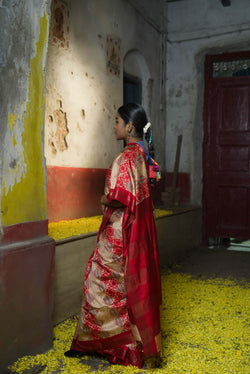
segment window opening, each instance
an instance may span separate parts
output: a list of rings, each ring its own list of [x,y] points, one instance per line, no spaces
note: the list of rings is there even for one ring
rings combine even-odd
[[[214,78],[235,77],[246,76],[250,76],[250,59],[238,59],[240,60],[224,61],[216,61],[212,63],[212,77]]]

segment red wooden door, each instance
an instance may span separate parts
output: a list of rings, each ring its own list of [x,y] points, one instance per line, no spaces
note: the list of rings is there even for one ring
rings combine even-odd
[[[212,73],[211,64],[215,56],[208,56],[206,63],[207,73],[205,100],[204,122],[205,126],[204,131],[203,156],[203,231],[205,242],[208,237],[243,238],[250,238],[250,76],[243,76],[211,77]]]

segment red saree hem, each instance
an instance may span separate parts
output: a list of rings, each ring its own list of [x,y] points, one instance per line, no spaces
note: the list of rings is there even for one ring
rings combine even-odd
[[[127,331],[122,333],[108,338],[89,341],[81,341],[76,337],[72,342],[71,349],[74,350],[86,352],[97,352],[101,353],[101,351],[102,351],[118,347],[124,345],[129,344],[134,342],[134,339],[131,331]]]
[[[121,346],[116,348],[104,351],[98,353],[105,355],[111,363],[125,366],[132,365],[139,367],[137,368],[142,368],[143,360],[143,355],[141,351],[137,348],[138,349],[133,350],[125,346]]]
[[[128,306],[128,310],[130,318],[137,327],[139,331],[142,342],[144,357],[149,357],[157,355],[160,348],[159,340],[160,332],[160,317],[161,295],[161,285],[160,276],[159,257],[157,245],[157,238],[153,215],[152,203],[150,198],[145,198],[144,201],[137,205],[134,221],[131,225],[129,230],[124,230],[124,250],[127,259],[125,271],[125,282],[127,294]],[[126,222],[126,216],[123,221]]]

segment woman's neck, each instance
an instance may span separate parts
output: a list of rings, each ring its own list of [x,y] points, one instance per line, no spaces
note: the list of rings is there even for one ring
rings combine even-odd
[[[130,138],[129,136],[126,142],[127,144],[130,143],[136,143],[143,140],[143,138],[135,137],[130,136]]]

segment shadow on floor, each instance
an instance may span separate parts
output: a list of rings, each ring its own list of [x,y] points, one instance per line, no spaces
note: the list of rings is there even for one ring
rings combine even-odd
[[[176,272],[188,273],[197,276],[220,277],[241,278],[245,278],[246,280],[250,280],[250,252],[240,251],[230,251],[223,247],[219,247],[212,249],[205,247],[199,247],[188,252],[184,257],[171,267],[171,271]]]

